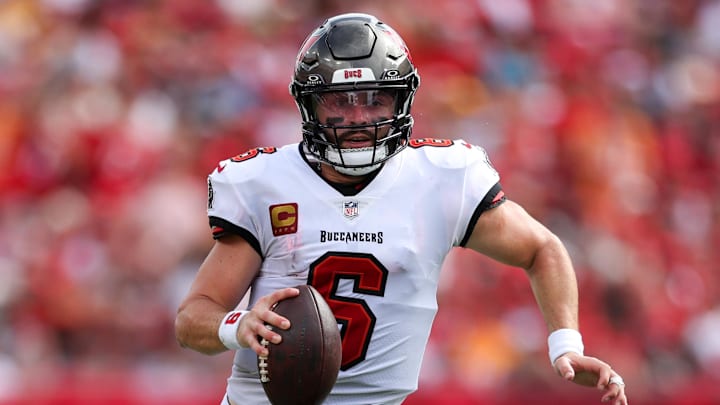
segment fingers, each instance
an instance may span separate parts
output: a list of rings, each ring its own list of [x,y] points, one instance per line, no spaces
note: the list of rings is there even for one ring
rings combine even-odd
[[[572,381],[577,384],[590,387],[595,387],[599,384],[600,369],[605,366],[609,369],[609,365],[595,358],[584,356],[573,352],[569,352],[559,357],[553,365],[557,374],[568,381]]]
[[[575,377],[575,371],[572,366],[569,359],[565,354],[555,361],[554,367],[556,372],[563,378],[569,381],[573,381]]]
[[[243,347],[248,347],[261,356],[268,356],[268,349],[261,344],[261,340],[264,339],[272,343],[276,344],[280,343],[282,339],[280,335],[273,331],[279,329],[287,330],[290,326],[290,321],[271,310],[279,301],[299,295],[299,290],[295,288],[285,288],[273,292],[260,298],[255,304],[249,313],[242,318],[240,327],[238,329],[238,340]]]
[[[600,390],[605,390],[608,386],[610,378],[613,374],[611,367],[607,364],[603,363],[601,367],[597,370],[598,378],[596,387]]]
[[[625,384],[622,378],[616,373],[612,371],[611,375],[605,383],[606,383],[602,389],[606,391],[601,400],[603,402],[611,402],[612,400],[613,405],[627,405],[628,401],[625,392]]]
[[[628,405],[628,400],[625,391],[625,385],[620,375],[613,370],[610,365],[596,358],[588,356],[583,356],[576,353],[567,353],[557,359],[554,364],[554,368],[559,375],[565,379],[571,380],[575,383],[584,386],[595,387],[605,392],[600,401],[612,403],[614,405]]]

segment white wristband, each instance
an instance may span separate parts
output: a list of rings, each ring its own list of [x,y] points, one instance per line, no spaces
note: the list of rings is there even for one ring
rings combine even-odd
[[[559,329],[552,332],[548,337],[549,355],[551,363],[552,365],[561,356],[566,353],[571,352],[577,353],[583,356],[584,347],[581,334],[577,330],[571,329]]]
[[[221,322],[218,331],[219,338],[223,345],[229,349],[234,350],[242,349],[242,347],[239,343],[237,337],[237,331],[239,327],[241,318],[250,311],[230,311],[225,316]]]

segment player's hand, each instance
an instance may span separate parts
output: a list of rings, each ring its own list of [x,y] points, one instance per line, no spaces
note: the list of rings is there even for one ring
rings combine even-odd
[[[628,401],[625,391],[625,386],[621,377],[606,363],[594,357],[584,356],[570,352],[561,356],[555,361],[554,366],[556,372],[565,379],[584,386],[595,387],[603,391],[602,402],[609,402],[615,405],[627,405]]]
[[[260,344],[258,337],[263,338],[275,344],[280,343],[281,339],[280,335],[272,331],[268,325],[285,330],[289,328],[290,324],[289,320],[279,315],[272,311],[273,306],[279,301],[299,295],[299,290],[295,288],[284,288],[273,292],[260,298],[255,304],[250,311],[242,317],[238,328],[237,335],[238,341],[241,346],[250,348],[260,356],[268,356],[268,349]]]

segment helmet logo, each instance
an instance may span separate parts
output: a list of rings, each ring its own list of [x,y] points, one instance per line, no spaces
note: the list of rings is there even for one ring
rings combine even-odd
[[[384,78],[387,79],[392,79],[397,78],[400,74],[398,70],[394,69],[393,70],[389,70],[385,73]]]
[[[322,84],[323,82],[322,76],[318,74],[309,74],[307,78],[307,85],[313,86],[316,85]]]
[[[333,74],[332,79],[332,83],[343,83],[361,81],[371,81],[376,80],[372,69],[368,68],[353,68],[351,69],[342,69],[336,70]]]
[[[360,69],[348,69],[344,71],[345,79],[356,78],[361,79],[362,77],[362,70]]]

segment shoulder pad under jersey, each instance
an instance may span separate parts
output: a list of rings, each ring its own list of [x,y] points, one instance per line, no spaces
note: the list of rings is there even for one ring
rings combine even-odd
[[[276,153],[279,149],[275,147],[260,147],[251,149],[245,152],[219,162],[217,166],[210,175],[212,177],[225,177],[231,181],[246,181],[262,175],[269,160],[263,158],[264,156]]]
[[[459,168],[472,165],[478,162],[484,162],[493,172],[495,170],[491,163],[488,155],[484,148],[469,143],[461,139],[456,140],[432,138],[418,138],[410,140],[409,148],[418,150],[424,154],[430,163],[439,167],[446,168]]]

